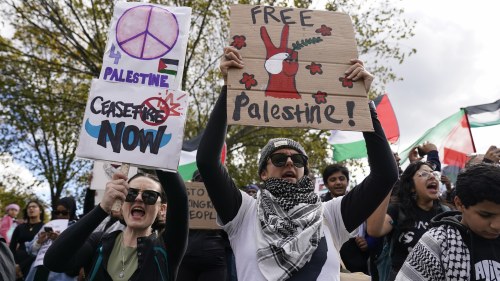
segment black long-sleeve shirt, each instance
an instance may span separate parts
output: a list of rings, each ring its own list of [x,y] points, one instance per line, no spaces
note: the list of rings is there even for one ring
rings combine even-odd
[[[152,236],[144,238],[138,238],[138,248],[139,264],[142,258],[145,262],[132,276],[132,280],[140,280],[157,275],[155,263],[144,256],[153,255],[157,250],[153,246],[160,246],[166,250],[168,266],[168,280],[175,280],[178,268],[186,249],[188,229],[188,200],[184,183],[179,174],[157,171],[158,178],[167,196],[167,208],[166,229],[163,233],[162,239],[153,239]],[[96,257],[102,233],[91,235],[94,229],[109,215],[98,205],[92,211],[62,233],[53,243],[45,255],[44,260],[44,265],[54,272],[65,272],[85,267],[87,270],[100,261]],[[110,275],[104,274],[106,264],[113,247],[114,239],[108,243],[110,247],[104,246],[102,252],[103,262],[97,266],[101,267],[95,280],[108,279]],[[107,237],[101,238],[104,245]]]
[[[391,190],[398,177],[398,170],[393,155],[375,111],[372,107],[371,112],[374,132],[364,132],[370,168],[370,173],[365,179],[342,198],[341,207],[342,218],[348,232],[352,231],[367,219],[381,203]],[[232,179],[223,165],[220,157],[227,130],[227,89],[224,85],[220,96],[212,112],[197,152],[197,166],[204,180],[207,191],[221,220],[225,224],[235,218],[242,203],[242,196]]]

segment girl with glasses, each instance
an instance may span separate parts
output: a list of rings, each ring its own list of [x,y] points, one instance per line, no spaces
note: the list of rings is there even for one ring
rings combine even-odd
[[[235,255],[238,280],[242,281],[287,280],[338,280],[340,275],[340,265],[338,254],[341,245],[350,238],[350,234],[373,213],[389,193],[398,176],[397,166],[373,106],[371,108],[374,132],[364,133],[372,173],[346,196],[323,203],[315,193],[313,181],[309,178],[308,155],[300,143],[286,138],[271,139],[261,151],[258,170],[260,179],[265,183],[255,199],[237,188],[221,161],[220,154],[223,147],[227,129],[227,117],[226,106],[227,89],[225,85],[211,115],[197,153],[197,165],[205,183],[206,188],[217,212],[219,221],[228,235]],[[226,47],[220,67],[226,83],[228,68],[244,68],[243,59],[234,47]],[[352,65],[346,72],[349,79],[364,81],[367,92],[374,77],[364,69],[361,61],[352,59]],[[383,223],[384,209],[382,214],[378,213],[373,222]]]
[[[128,180],[125,175],[118,173],[113,176],[113,180],[107,183],[103,199],[91,212],[61,234],[46,253],[44,263],[49,269],[58,272],[65,272],[72,271],[78,273],[79,269],[83,267],[88,280],[175,280],[178,268],[186,247],[188,227],[188,205],[186,189],[180,176],[175,173],[157,171],[158,178],[147,174],[138,174]],[[124,230],[118,230],[105,235],[101,232],[91,233],[108,216],[115,200],[124,201],[121,209],[123,220],[126,226]],[[153,231],[161,216],[166,210],[166,230],[159,236]]]
[[[379,276],[381,281],[394,280],[397,274],[411,250],[422,236],[430,227],[431,219],[438,214],[451,209],[439,202],[439,189],[440,173],[433,170],[433,166],[440,166],[440,163],[419,162],[410,163],[401,176],[398,186],[397,200],[389,206],[384,224],[377,233],[370,233],[374,236],[379,237],[386,235],[386,253],[391,262],[385,266],[379,268]]]

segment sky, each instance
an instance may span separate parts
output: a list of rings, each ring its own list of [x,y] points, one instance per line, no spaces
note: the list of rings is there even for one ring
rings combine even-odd
[[[500,2],[479,0],[474,2],[443,0],[436,1],[425,0],[393,1],[405,9],[405,16],[416,20],[415,36],[403,44],[417,49],[417,53],[409,58],[401,65],[394,65],[393,70],[405,80],[401,82],[391,82],[386,89],[398,119],[401,135],[399,151],[403,150],[424,134],[426,130],[434,126],[442,120],[457,112],[461,107],[489,103],[500,99],[500,80],[498,68],[500,61],[500,54],[498,47],[500,40],[498,29],[500,22],[499,12]],[[478,154],[484,153],[490,145],[500,146],[500,125],[471,130]]]

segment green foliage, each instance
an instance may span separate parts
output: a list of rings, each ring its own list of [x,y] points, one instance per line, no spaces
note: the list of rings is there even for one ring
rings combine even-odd
[[[18,218],[22,218],[22,210],[26,203],[27,202],[32,199],[36,199],[36,197],[31,193],[26,192],[15,189],[6,189],[4,185],[0,181],[0,218],[5,215],[5,207],[10,204],[14,203],[20,206],[21,209],[19,213]]]

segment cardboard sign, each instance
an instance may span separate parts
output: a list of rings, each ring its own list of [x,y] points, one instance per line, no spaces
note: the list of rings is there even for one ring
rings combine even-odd
[[[110,28],[100,76],[102,80],[133,85],[144,85],[159,88],[180,89],[183,71],[190,24],[191,8],[185,7],[166,7],[148,3],[117,1],[115,6]]]
[[[91,92],[87,104],[79,141],[76,153],[79,157],[97,160],[103,160],[134,164],[134,165],[173,171],[177,170],[182,145],[184,124],[186,117],[188,95],[184,92],[158,88],[120,83],[111,83],[95,79],[92,83]]]
[[[354,82],[346,78],[345,71],[351,66],[350,59],[358,57],[354,31],[350,17],[345,14],[333,12],[263,6],[231,5],[231,28],[230,45],[238,49],[242,56],[245,64],[243,69],[230,69],[228,77],[228,124],[280,127],[300,127],[364,131],[373,131],[368,104],[367,94],[362,81]]]
[[[185,184],[187,189],[189,208],[189,229],[220,229],[216,222],[217,215],[203,183],[199,182],[186,182]]]
[[[319,195],[323,194],[329,191],[325,184],[324,185],[323,178],[321,177],[316,177],[315,180],[315,187],[314,192]]]

